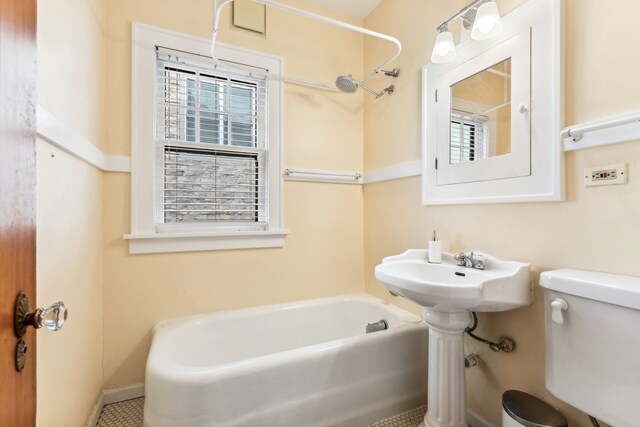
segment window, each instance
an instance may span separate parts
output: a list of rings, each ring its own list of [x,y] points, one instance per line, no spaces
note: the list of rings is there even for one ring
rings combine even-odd
[[[481,117],[470,116],[456,113],[452,113],[450,125],[450,164],[454,164],[487,158],[487,142],[486,121]]]
[[[248,229],[265,229],[268,222],[268,202],[265,197],[266,185],[265,164],[268,144],[265,131],[266,113],[266,80],[228,71],[217,70],[208,63],[187,58],[182,54],[159,49],[157,55],[156,110],[156,145],[159,152],[156,170],[157,205],[156,224],[170,225],[157,227],[160,231],[176,229],[171,224],[188,224],[193,227]]]
[[[271,72],[280,73],[280,59],[219,44],[215,50],[221,59],[234,63],[233,67],[215,63],[208,57],[209,41],[134,23],[133,37],[132,186],[132,233],[124,237],[130,240],[130,253],[137,253],[283,246],[285,233],[282,229],[280,158],[280,83],[266,77]]]

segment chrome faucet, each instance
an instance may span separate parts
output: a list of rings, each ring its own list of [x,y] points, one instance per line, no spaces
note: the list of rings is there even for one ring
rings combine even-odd
[[[463,252],[457,253],[454,256],[454,260],[456,260],[458,266],[460,266],[483,270],[485,269],[485,264],[483,259],[479,258],[474,258],[474,253],[473,251],[468,255]]]

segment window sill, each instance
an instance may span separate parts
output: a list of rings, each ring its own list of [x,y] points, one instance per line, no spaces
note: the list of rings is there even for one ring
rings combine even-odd
[[[136,233],[124,235],[124,239],[129,241],[129,254],[136,254],[179,252],[244,249],[283,247],[285,238],[288,233],[286,230],[271,231],[233,232],[220,233],[210,232],[184,233]]]

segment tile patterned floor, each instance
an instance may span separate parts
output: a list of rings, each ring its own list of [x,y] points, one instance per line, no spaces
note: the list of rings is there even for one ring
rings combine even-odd
[[[100,415],[97,427],[143,427],[143,415],[144,397],[111,404],[105,405]]]
[[[417,427],[423,420],[424,416],[426,412],[426,405],[425,405],[401,414],[399,414],[381,421],[375,423],[368,427]]]
[[[139,398],[107,405],[103,408],[98,422],[97,427],[143,427],[143,414],[144,398]],[[372,424],[370,427],[416,427],[421,423],[426,411],[426,405],[413,410],[400,414]]]

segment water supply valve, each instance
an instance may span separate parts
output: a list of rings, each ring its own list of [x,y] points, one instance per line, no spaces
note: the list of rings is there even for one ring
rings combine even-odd
[[[464,356],[464,362],[465,368],[469,368],[471,367],[478,366],[480,361],[480,357],[478,354],[474,353],[470,353],[465,355]]]

